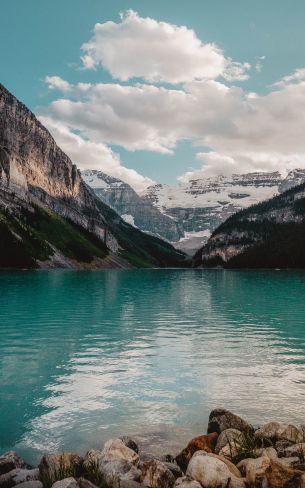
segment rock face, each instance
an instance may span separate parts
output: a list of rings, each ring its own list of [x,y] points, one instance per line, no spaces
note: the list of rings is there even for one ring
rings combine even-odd
[[[97,196],[105,203],[117,211],[126,222],[144,231],[158,236],[164,238],[169,241],[178,241],[184,234],[175,220],[163,213],[146,199],[137,194],[130,185],[118,179],[96,170],[86,170],[81,173],[84,180],[94,191]]]
[[[182,256],[167,243],[143,233],[126,223],[117,213],[100,201],[82,179],[80,172],[64,152],[59,148],[51,135],[30,110],[0,84],[0,228],[2,239],[0,243],[0,267],[40,267],[51,268],[58,267],[77,268],[130,267],[129,260],[146,266],[158,266],[160,256],[163,265],[171,265],[167,261],[173,257],[176,265]]]
[[[305,256],[303,252],[305,241],[305,183],[302,184],[287,191],[276,197],[235,214],[215,230],[208,242],[196,255],[194,259],[195,266],[220,266],[240,268],[244,267],[253,268],[305,268]]]
[[[235,429],[241,432],[251,432],[253,429],[251,425],[240,417],[231,412],[223,408],[213,409],[209,416],[208,433],[216,432],[219,434],[227,429]]]

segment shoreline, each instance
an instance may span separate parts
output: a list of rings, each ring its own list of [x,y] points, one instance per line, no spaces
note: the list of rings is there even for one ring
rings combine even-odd
[[[166,488],[305,488],[305,425],[296,425],[273,421],[254,427],[248,421],[225,409],[213,409],[209,416],[207,432],[191,439],[176,456],[172,453],[155,455],[140,450],[136,441],[132,437],[124,436],[108,440],[101,449],[90,449],[83,457],[76,453],[55,453],[42,456],[37,467],[30,466],[16,452],[12,451],[0,455],[0,488],[77,488],[135,488],[139,487]]]

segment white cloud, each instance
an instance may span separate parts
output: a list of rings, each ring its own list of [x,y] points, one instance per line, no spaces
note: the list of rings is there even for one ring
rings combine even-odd
[[[64,93],[66,93],[71,92],[72,88],[71,84],[65,80],[58,76],[45,76],[44,80],[50,90],[58,90]]]
[[[151,18],[140,17],[136,12],[130,10],[121,16],[121,22],[117,23],[111,21],[103,23],[97,23],[94,28],[93,37],[81,47],[84,53],[82,59],[84,69],[93,69],[100,65],[110,72],[113,78],[122,81],[127,81],[133,78],[142,78],[149,82],[181,83],[198,79],[214,79],[222,75],[229,81],[238,80],[242,81],[248,78],[249,63],[238,63],[226,58],[222,50],[212,43],[204,43],[198,38],[193,30],[183,26],[177,26],[169,23],[157,21]]]
[[[88,169],[98,169],[110,175],[118,178],[130,184],[136,191],[141,192],[148,186],[154,183],[151,179],[141,175],[134,170],[124,167],[121,163],[119,155],[115,153],[103,143],[98,143],[87,140],[79,135],[74,133],[64,124],[49,117],[43,116],[39,116],[40,120],[50,131],[61,148],[81,170]]]
[[[305,80],[305,68],[301,68],[296,70],[292,74],[285,76],[280,80],[272,85],[275,87],[284,87],[284,86],[295,82],[297,83],[301,81]]]
[[[206,171],[215,173],[231,169],[235,172],[258,170],[283,169],[292,165],[305,166],[305,82],[284,85],[263,96],[253,93],[248,93],[238,87],[225,85],[216,81],[208,81],[193,81],[176,90],[148,85],[124,86],[116,84],[101,84],[93,85],[84,92],[78,91],[78,99],[65,98],[54,101],[45,111],[48,115],[71,129],[79,130],[82,137],[96,143],[117,144],[131,151],[146,150],[167,153],[172,153],[178,140],[188,139],[198,146],[211,147],[211,154],[199,154],[199,158],[203,159]]]

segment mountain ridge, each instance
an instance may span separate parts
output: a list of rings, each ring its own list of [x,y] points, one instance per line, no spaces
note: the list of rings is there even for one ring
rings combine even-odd
[[[142,266],[176,266],[184,262],[184,255],[178,252],[167,243],[147,235],[127,224],[114,212],[109,212],[108,206],[101,206],[100,202],[83,180],[80,172],[70,159],[58,146],[50,133],[26,106],[0,84],[0,217],[1,231],[3,236],[0,255],[0,267],[14,267],[14,259],[19,262],[18,267],[64,267],[91,268]]]

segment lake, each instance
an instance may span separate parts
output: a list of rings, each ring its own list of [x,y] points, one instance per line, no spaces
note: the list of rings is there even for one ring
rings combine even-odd
[[[41,453],[70,450],[83,453],[90,447],[101,447],[104,441],[114,436],[128,434],[136,438],[144,449],[153,452],[176,452],[193,436],[205,432],[209,413],[212,408],[222,406],[244,416],[255,424],[271,419],[305,422],[305,272],[272,271],[183,270],[169,270],[4,272],[0,273],[0,384],[0,452],[15,449],[30,462],[36,462]]]

